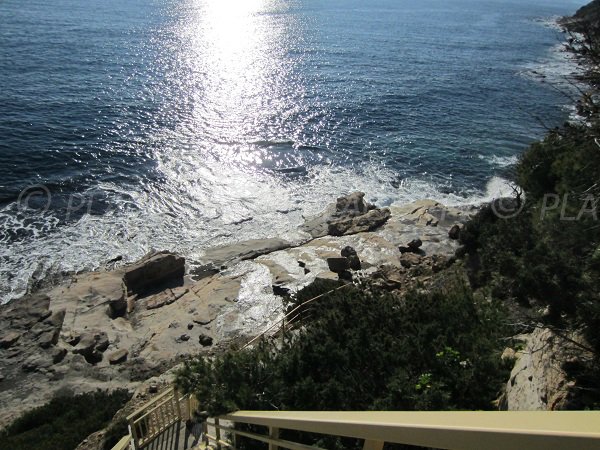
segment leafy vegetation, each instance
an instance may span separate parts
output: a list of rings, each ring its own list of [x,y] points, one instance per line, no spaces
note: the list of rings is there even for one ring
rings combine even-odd
[[[543,140],[532,145],[523,155],[517,167],[516,180],[523,190],[524,203],[522,211],[513,218],[499,218],[492,206],[486,208],[468,224],[461,237],[469,252],[471,281],[475,287],[488,287],[495,297],[532,307],[528,313],[529,320],[543,323],[559,331],[578,331],[584,335],[595,356],[581,365],[572,374],[577,381],[579,395],[570,403],[573,408],[600,408],[600,246],[600,139],[600,115],[599,92],[600,32],[597,21],[589,22],[589,17],[600,17],[600,3],[596,1],[578,13],[578,21],[569,25],[578,34],[570,34],[567,47],[584,65],[585,69],[577,87],[583,95],[577,105],[581,120],[550,131]]]
[[[8,427],[0,432],[0,448],[15,450],[45,449],[60,450],[73,450],[84,439],[92,433],[104,427],[112,418],[116,412],[129,400],[130,396],[126,390],[119,390],[109,393],[100,391],[73,396],[58,396],[45,405],[28,412],[17,419]]]
[[[502,335],[499,305],[476,298],[462,280],[453,277],[444,289],[434,292],[411,292],[403,298],[376,290],[353,287],[333,292],[311,306],[311,319],[306,321],[304,331],[274,342],[264,341],[251,350],[239,351],[232,350],[214,358],[198,358],[187,362],[178,375],[177,382],[185,392],[194,392],[211,414],[219,414],[238,409],[281,410],[359,410],[490,409],[507,375],[500,364],[498,337]],[[296,302],[331,289],[335,284],[319,282],[298,294]],[[312,436],[300,436],[304,441],[334,448],[336,443]],[[352,448],[352,442],[343,442],[344,448]]]
[[[124,436],[129,434],[128,422],[125,418],[121,418],[112,424],[106,431],[104,437],[104,441],[103,450],[111,450],[120,440]]]

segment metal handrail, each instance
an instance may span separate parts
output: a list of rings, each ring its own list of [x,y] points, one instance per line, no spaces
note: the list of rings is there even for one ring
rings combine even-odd
[[[286,324],[286,319],[288,326],[291,321],[289,317],[303,307],[310,303],[336,291],[345,288],[349,286],[353,286],[353,283],[347,283],[331,290],[318,295],[317,296],[307,300],[294,308],[291,311],[284,315],[282,319],[277,321],[270,326],[265,330],[253,338],[240,348],[239,351],[243,350],[265,335],[270,331],[281,323],[280,331],[284,331]],[[300,314],[299,312],[294,318],[294,321]]]

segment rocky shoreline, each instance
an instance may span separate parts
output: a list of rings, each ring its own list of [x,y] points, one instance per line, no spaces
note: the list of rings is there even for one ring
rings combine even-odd
[[[0,356],[2,363],[0,370],[0,428],[23,412],[43,404],[58,393],[79,393],[97,389],[137,389],[142,382],[167,371],[187,356],[201,352],[215,352],[235,342],[245,343],[282,317],[283,309],[281,295],[296,291],[320,278],[369,278],[390,289],[397,289],[428,280],[432,273],[451,263],[458,246],[456,231],[478,208],[448,208],[432,200],[425,200],[402,206],[379,208],[366,202],[362,193],[354,193],[339,199],[318,216],[308,219],[300,228],[307,236],[303,242],[293,243],[277,238],[252,240],[205,250],[200,269],[187,274],[184,258],[166,251],[150,254],[135,263],[110,270],[79,274],[55,286],[51,286],[0,306]]]

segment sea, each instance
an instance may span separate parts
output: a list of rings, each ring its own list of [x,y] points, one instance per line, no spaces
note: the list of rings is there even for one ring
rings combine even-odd
[[[101,269],[111,260],[132,261],[152,250],[172,250],[184,255],[193,268],[207,247],[248,239],[279,236],[291,240],[301,239],[297,226],[343,194],[359,190],[381,207],[429,197],[451,205],[478,203],[502,194],[520,156],[529,144],[573,116],[573,96],[568,94],[577,65],[563,50],[564,35],[556,24],[557,17],[573,14],[586,0],[1,0],[0,5],[0,301],[5,302],[20,296],[40,280],[68,272]]]

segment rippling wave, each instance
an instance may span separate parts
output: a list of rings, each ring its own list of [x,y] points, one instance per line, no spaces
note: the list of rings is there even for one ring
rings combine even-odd
[[[0,7],[0,76],[0,297],[6,300],[22,294],[32,276],[97,268],[119,254],[132,261],[153,248],[179,251],[193,262],[207,246],[243,239],[277,235],[297,240],[296,225],[342,193],[360,189],[382,206],[429,196],[453,204],[483,200],[499,190],[522,149],[544,132],[534,115],[553,125],[565,119],[565,98],[530,74],[551,66],[554,71],[571,63],[557,60],[557,31],[544,25],[547,18],[574,12],[581,1],[477,2],[473,0],[411,2],[399,0],[313,2],[308,0],[214,0],[98,1],[58,0],[54,2],[4,0]]]

